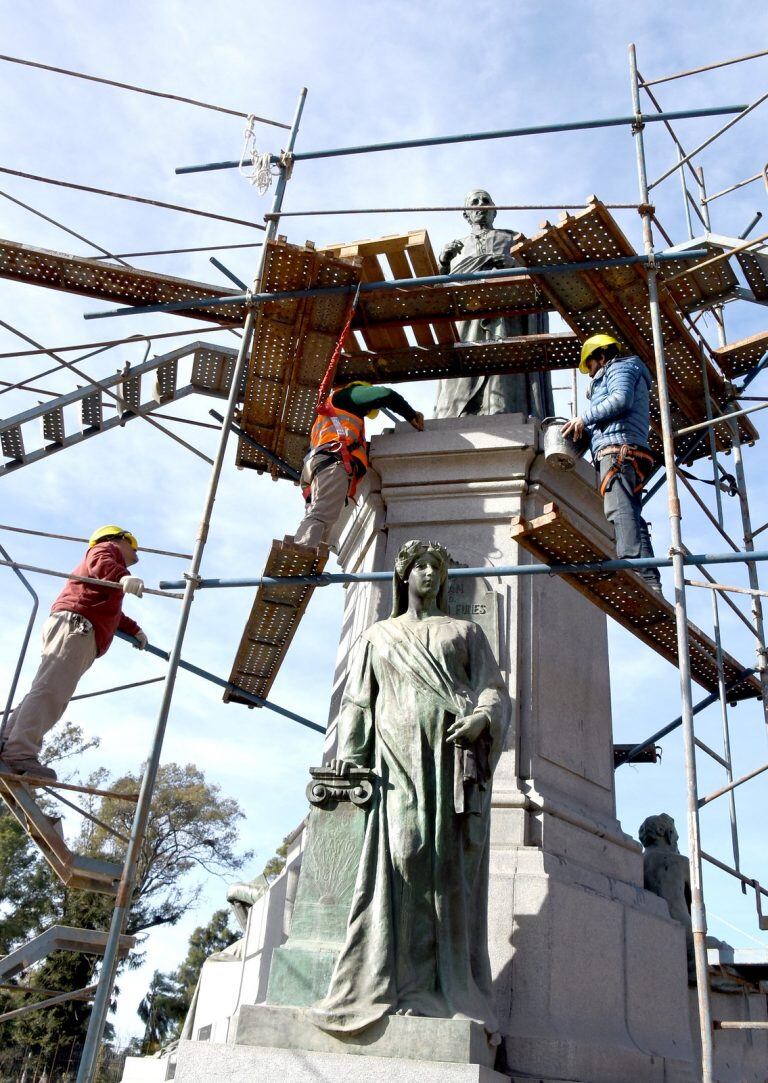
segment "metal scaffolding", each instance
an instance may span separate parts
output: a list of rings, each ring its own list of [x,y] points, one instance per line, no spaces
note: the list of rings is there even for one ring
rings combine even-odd
[[[637,256],[464,275],[443,275],[358,285],[361,293],[528,274],[560,274],[579,269],[629,265],[645,274],[658,390],[658,414],[671,540],[669,557],[562,564],[527,564],[493,569],[493,575],[582,575],[668,566],[672,568],[681,712],[676,720],[620,756],[618,764],[636,761],[646,749],[677,728],[682,728],[692,894],[692,915],[704,1083],[713,1082],[713,1038],[715,1029],[750,1026],[712,1020],[708,977],[703,867],[705,861],[754,890],[761,929],[768,929],[760,904],[768,890],[741,871],[735,789],[768,770],[768,763],[736,778],[732,762],[729,707],[737,683],[756,673],[765,719],[768,723],[768,672],[762,599],[758,569],[768,552],[756,551],[754,540],[768,523],[753,530],[738,418],[757,407],[740,407],[750,385],[768,363],[768,351],[730,384],[724,404],[713,397],[708,374],[719,356],[700,333],[696,316],[686,315],[687,324],[701,351],[701,380],[707,418],[676,430],[669,382],[660,297],[674,279],[659,277],[665,261],[713,253],[705,266],[737,254],[753,293],[740,286],[732,297],[756,301],[761,274],[768,275],[753,247],[762,239],[744,240],[757,219],[736,239],[724,239],[710,233],[710,203],[766,175],[765,170],[707,197],[703,172],[692,159],[766,100],[765,94],[750,104],[675,111],[663,110],[652,87],[766,54],[758,53],[647,81],[639,73],[634,46],[628,47],[632,111],[629,115],[523,128],[301,152],[294,150],[307,90],[301,92],[285,150],[269,159],[277,175],[272,210],[266,216],[266,235],[252,289],[89,314],[86,318],[144,312],[197,310],[235,305],[245,310],[245,322],[231,370],[219,436],[189,569],[180,581],[160,583],[163,593],[170,588],[183,590],[174,641],[169,653],[150,648],[167,661],[163,693],[120,879],[77,1081],[92,1083],[132,898],[137,858],[147,824],[177,673],[183,667],[234,692],[241,690],[182,659],[181,652],[196,593],[199,589],[299,583],[315,585],[390,578],[388,572],[226,580],[201,578],[200,570],[228,441],[245,374],[259,306],[269,302],[354,292],[354,285],[276,292],[264,288],[262,272],[278,229],[287,182],[296,164],[317,159],[547,133],[623,126],[633,132],[637,164],[638,202],[614,205],[638,209],[642,221],[643,253]],[[690,629],[687,612],[688,587],[710,590],[717,689],[698,704],[693,704]],[[678,173],[689,242],[673,250],[650,202],[650,192]],[[755,669],[743,671],[735,683],[722,642],[720,611],[725,603],[748,628],[755,642]],[[685,544],[681,524],[681,489],[689,493],[731,553],[690,553]],[[710,856],[702,847],[699,810],[726,795],[734,865]],[[676,160],[653,181],[647,180],[645,148],[645,125],[658,122],[671,136]],[[688,153],[671,125],[676,119],[728,114],[728,123]],[[720,705],[723,749],[721,754],[695,735],[694,717],[714,702]],[[18,565],[0,545],[3,561],[19,578],[34,600],[5,712],[7,719],[37,608],[37,598]],[[726,784],[701,797],[697,777],[697,749],[725,770]],[[749,588],[716,582],[706,567],[719,563],[747,564]],[[701,479],[687,473],[688,458],[706,441],[712,465],[712,479]],[[100,383],[37,343],[31,353],[44,352],[117,400],[116,378]],[[734,540],[725,525],[723,492],[738,498],[740,536]],[[715,315],[719,350],[727,345],[722,301],[700,307]],[[292,211],[291,215],[388,213],[404,208]],[[320,731],[323,727],[253,695],[250,700]],[[86,187],[89,192],[187,211],[192,209]],[[241,160],[178,168],[183,173],[239,167]],[[721,463],[722,431],[730,433],[731,472]],[[697,493],[697,483],[714,486],[714,509]],[[697,441],[676,452],[675,440],[697,430]],[[488,575],[488,568],[453,569],[458,576]],[[749,618],[730,594],[748,596]],[[686,568],[697,567],[705,581],[686,578]],[[95,80],[142,93],[154,92],[105,80]],[[653,230],[657,230],[670,248],[659,251]],[[672,276],[678,279],[703,265],[699,262]],[[695,235],[692,214],[701,222],[704,237]],[[160,429],[144,408],[137,413]],[[91,988],[68,995],[90,997]],[[61,994],[34,1007],[61,1001]],[[649,100],[648,112],[642,110],[642,95]],[[421,207],[412,210],[437,211],[447,208]],[[48,69],[84,79],[79,73]]]

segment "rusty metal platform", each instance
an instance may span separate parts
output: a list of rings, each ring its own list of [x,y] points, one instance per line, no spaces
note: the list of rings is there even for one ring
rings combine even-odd
[[[484,343],[467,343],[441,344],[343,356],[338,372],[340,379],[391,383],[448,378],[476,374],[522,373],[575,368],[579,364],[580,342],[574,335],[564,333],[523,336]]]
[[[674,607],[646,585],[638,574],[626,570],[617,572],[570,574],[560,576],[592,602],[672,664],[677,666],[677,637]],[[615,553],[602,548],[586,537],[555,504],[548,504],[542,515],[528,521],[519,516],[512,521],[512,538],[546,564],[596,562],[615,559]],[[693,679],[710,692],[719,692],[715,642],[689,621],[690,662]],[[754,675],[749,675],[729,693],[729,702],[761,696],[760,683]],[[745,668],[725,652],[723,658],[726,686],[736,683]]]
[[[317,392],[348,314],[351,298],[345,294],[315,297],[302,297],[264,303],[257,310],[240,424],[251,437],[299,471],[308,447],[308,435],[313,422]],[[313,247],[290,245],[281,240],[268,242],[259,287],[259,292],[275,292],[339,286],[354,286],[360,278],[360,262],[319,253]],[[288,475],[255,448],[241,439],[238,443],[236,465],[271,473],[274,478]]]
[[[242,291],[174,277],[142,269],[37,248],[17,242],[0,239],[0,278],[41,286],[84,296],[133,305],[153,305],[196,298],[226,296]],[[245,317],[245,308],[241,305],[185,309],[180,315],[217,323],[241,324]]]
[[[120,866],[97,859],[75,854],[70,850],[56,825],[56,821],[44,813],[35,800],[32,788],[23,781],[22,777],[14,774],[0,762],[0,799],[35,844],[54,873],[65,886],[115,896],[121,872]]]
[[[236,656],[229,681],[239,689],[262,698],[267,697],[315,587],[310,584],[259,586]],[[283,541],[274,540],[264,571],[264,576],[317,575],[323,571],[328,557],[326,545],[316,549],[297,545],[287,536]],[[241,702],[253,708],[253,702],[240,697],[235,689],[224,692],[224,702]]]
[[[624,343],[655,372],[646,272],[641,264],[534,276],[540,287],[569,326],[583,338],[596,333],[609,333]],[[660,272],[660,304],[674,429],[682,428],[706,419],[701,353],[696,340],[687,326],[681,306],[700,307],[703,295],[715,296],[723,285],[718,263],[676,280],[667,290],[662,282],[696,261],[676,260],[664,264]],[[526,266],[549,265],[636,255],[633,248],[605,206],[593,196],[587,209],[575,215],[566,214],[556,226],[545,222],[542,232],[513,246],[513,255]],[[725,398],[724,380],[711,363],[707,363],[707,375],[713,400],[720,404]],[[651,394],[652,448],[660,456],[659,413],[656,395]],[[743,442],[752,443],[758,434],[747,418],[739,419]],[[721,448],[731,447],[731,434],[726,423],[714,428]],[[696,443],[697,433],[677,441],[678,452]],[[698,454],[706,454],[706,443]]]
[[[750,288],[755,299],[762,302],[768,300],[768,248],[762,248],[749,251],[742,251],[735,254],[735,258],[740,265]]]
[[[743,375],[756,366],[768,350],[768,330],[744,339],[730,343],[713,351],[719,365],[728,377],[732,378]]]

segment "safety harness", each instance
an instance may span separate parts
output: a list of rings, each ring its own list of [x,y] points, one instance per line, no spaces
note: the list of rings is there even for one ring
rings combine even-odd
[[[306,483],[301,490],[306,502],[311,499],[311,480],[317,473],[340,459],[349,478],[347,499],[353,499],[360,477],[366,472],[368,465],[365,440],[364,420],[356,415],[337,409],[332,402],[333,394],[331,390],[342,350],[350,330],[360,292],[360,283],[358,283],[346,320],[319,388],[315,409],[316,417],[310,434],[311,450],[305,461],[305,471]],[[319,459],[310,474],[307,468],[309,460]],[[330,438],[331,432],[335,433],[335,439]]]
[[[629,463],[634,469],[638,480],[632,491],[636,494],[643,489],[646,480],[655,466],[654,456],[648,451],[633,445],[623,444],[604,447],[598,453],[598,461],[610,455],[613,459],[612,465],[606,473],[600,484],[600,495],[604,496],[616,476],[621,473],[625,465]]]

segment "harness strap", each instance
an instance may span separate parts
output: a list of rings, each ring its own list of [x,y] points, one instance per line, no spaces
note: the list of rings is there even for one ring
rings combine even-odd
[[[638,480],[632,491],[636,494],[642,491],[646,479],[652,471],[655,461],[651,453],[631,445],[624,444],[603,448],[600,453],[599,460],[610,455],[613,460],[612,465],[605,475],[601,482],[599,491],[602,498],[616,476],[621,473],[625,464],[629,463],[635,470]]]

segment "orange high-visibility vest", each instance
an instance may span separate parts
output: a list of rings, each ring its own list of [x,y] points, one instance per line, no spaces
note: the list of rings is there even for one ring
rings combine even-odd
[[[366,446],[364,420],[356,415],[334,407],[331,394],[326,400],[312,427],[310,438],[312,449],[325,448],[330,451],[338,451],[349,473],[353,472],[350,459],[355,458],[362,466],[362,472],[367,471],[369,464]]]

